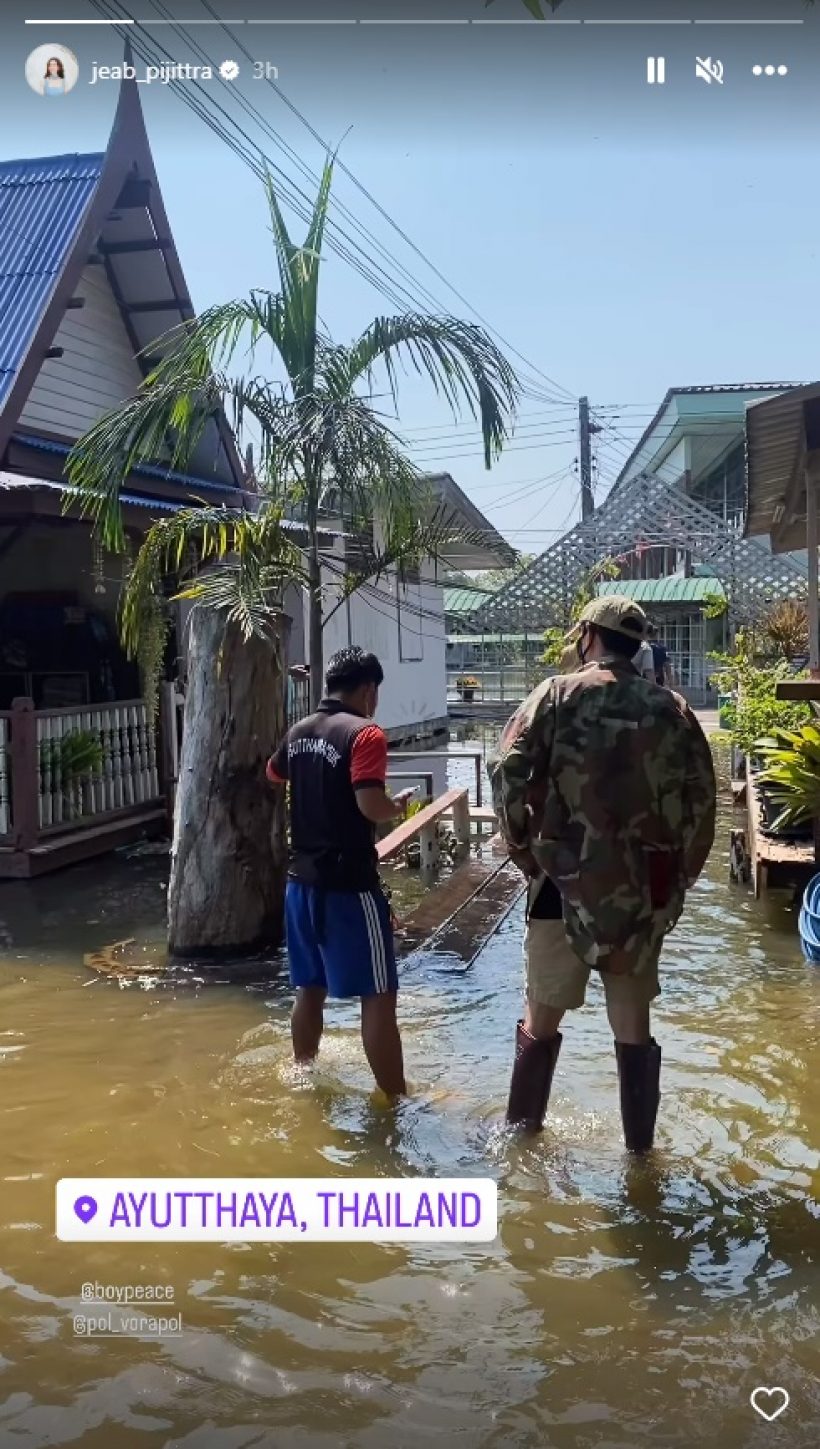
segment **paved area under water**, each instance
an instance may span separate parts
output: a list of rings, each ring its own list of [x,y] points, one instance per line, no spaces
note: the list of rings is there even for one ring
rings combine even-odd
[[[727,882],[728,805],[711,865],[666,953],[657,1031],[665,1059],[659,1142],[651,1164],[631,1165],[622,1152],[613,1057],[598,987],[567,1028],[547,1131],[536,1142],[515,1141],[502,1124],[521,974],[518,909],[467,973],[435,955],[416,957],[404,971],[402,1015],[412,1096],[394,1113],[372,1096],[352,1010],[333,1010],[319,1069],[300,1078],[289,1063],[288,987],[155,990],[91,977],[82,954],[132,933],[149,944],[161,939],[162,860],[96,863],[29,886],[0,885],[0,1446],[223,1449],[430,1445],[640,1449],[642,1445],[745,1449],[815,1446],[820,1440],[818,1260],[820,1253],[820,975],[802,962],[788,901],[755,902]],[[501,1234],[493,1246],[257,1245],[70,1245],[53,1237],[53,1184],[60,1175],[494,1175],[500,1186]],[[164,1342],[84,1342],[71,1327],[87,1282],[172,1284],[184,1332]],[[785,1386],[791,1407],[772,1425],[753,1414],[748,1394],[760,1384]]]

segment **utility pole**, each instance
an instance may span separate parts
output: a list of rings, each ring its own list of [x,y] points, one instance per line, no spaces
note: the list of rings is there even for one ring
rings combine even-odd
[[[581,482],[581,522],[587,522],[594,514],[594,501],[592,487],[591,439],[593,431],[599,431],[590,424],[589,398],[585,396],[579,399],[580,472]]]

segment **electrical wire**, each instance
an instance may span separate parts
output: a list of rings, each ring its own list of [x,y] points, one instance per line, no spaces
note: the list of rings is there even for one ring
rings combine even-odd
[[[510,352],[560,395],[569,400],[578,401],[576,396],[537,367],[511,344],[469,301],[449,280],[356,176],[342,161],[337,159],[339,168],[373,206],[379,214],[433,273],[503,345]],[[267,83],[328,154],[332,149],[329,144],[272,78],[266,77]],[[221,21],[221,27],[228,38],[242,50],[245,55],[252,59],[241,41],[217,14],[208,0],[200,0],[213,19]]]
[[[553,394],[546,396],[543,392],[543,381],[556,390],[566,399],[574,400],[573,394],[561,385],[556,383],[515,349],[472,305],[453,285],[382,206],[346,165],[337,158],[337,165],[404,241],[425,263],[436,276],[454,293],[482,324],[500,340],[507,350],[515,354],[525,365],[528,371],[534,373],[543,380],[533,386],[532,380],[525,380],[526,395],[550,402],[558,401]],[[194,83],[204,99],[192,107],[203,120],[203,106],[206,110],[209,102],[219,111],[236,133],[244,139],[244,143],[260,155],[282,176],[292,185],[291,181],[262,149],[243,129],[238,122],[201,89],[198,83]],[[332,150],[329,144],[322,138],[309,121],[271,77],[265,77],[266,82],[276,93],[284,103],[322,146],[327,154]],[[277,143],[281,145],[295,157],[294,152],[254,106],[242,96],[239,101],[246,114],[252,115],[268,134],[276,137]],[[202,0],[204,7],[236,48],[253,62],[253,57],[242,41],[216,13],[206,0]],[[172,25],[173,27],[202,59],[213,66],[218,74],[218,65],[203,47],[191,36],[184,23]],[[98,12],[116,20],[136,19],[127,13],[120,14],[105,5],[105,0],[89,0]],[[190,104],[189,83],[181,88],[177,82],[169,82],[186,104]],[[412,276],[408,269],[377,242],[383,255],[390,257],[393,265],[403,270],[406,276]],[[142,28],[138,20],[133,26],[128,26],[128,38],[134,46],[135,32],[140,32]],[[241,154],[241,142],[238,150],[236,136],[230,138],[224,137],[237,153]],[[426,292],[428,297],[432,297],[432,293],[414,277],[414,285]],[[235,88],[223,82],[235,101],[239,95]],[[158,0],[152,0],[155,9],[161,14],[164,8],[159,6]],[[296,158],[302,172],[310,176],[309,170]],[[160,47],[169,62],[173,63],[173,59],[164,47]],[[141,46],[145,49],[146,43],[144,33],[140,38]],[[395,285],[390,299],[395,304]],[[368,279],[376,286],[373,274]],[[211,129],[216,129],[208,118],[206,123],[211,125]],[[360,224],[353,218],[358,230],[361,230]],[[407,289],[398,284],[406,295]],[[138,50],[144,60],[146,58],[142,51]],[[372,258],[368,258],[371,265],[375,265]],[[334,202],[338,209],[342,203]],[[165,9],[164,13],[169,17],[170,13]],[[352,261],[349,255],[344,260]],[[216,134],[222,134],[221,130],[217,130]],[[288,198],[293,205],[293,198]],[[379,288],[384,292],[384,285]],[[370,233],[366,233],[371,241]]]

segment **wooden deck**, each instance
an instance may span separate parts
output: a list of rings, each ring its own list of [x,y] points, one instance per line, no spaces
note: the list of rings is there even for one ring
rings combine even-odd
[[[402,959],[423,947],[437,954],[455,956],[464,964],[474,959],[500,920],[523,891],[524,882],[520,872],[507,861],[503,841],[497,836],[488,842],[488,848],[481,859],[471,859],[455,869],[449,877],[441,881],[400,924],[396,938],[397,955]]]
[[[499,921],[523,890],[523,878],[507,860],[506,848],[499,834],[487,842],[481,858],[470,858],[470,816],[481,816],[481,823],[495,819],[494,812],[483,807],[469,807],[466,789],[451,789],[400,824],[376,845],[380,862],[394,860],[410,843],[419,842],[421,871],[430,874],[438,863],[438,826],[451,821],[466,858],[448,875],[436,878],[434,887],[400,924],[396,939],[397,955],[405,957],[422,947],[459,958],[464,965],[472,961]]]
[[[0,879],[28,879],[103,854],[141,839],[160,836],[167,831],[167,818],[164,804],[158,804],[139,812],[125,812],[120,816],[74,830],[68,830],[44,839],[27,850],[17,849],[13,846],[0,846]]]
[[[763,833],[761,803],[754,775],[747,768],[747,790],[748,844],[755,898],[759,899],[763,892],[774,889],[786,889],[804,886],[817,870],[814,844],[810,841],[805,842],[780,840]]]

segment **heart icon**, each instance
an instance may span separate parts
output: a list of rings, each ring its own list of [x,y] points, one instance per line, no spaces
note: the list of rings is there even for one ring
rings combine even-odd
[[[778,1386],[770,1388],[759,1386],[751,1393],[750,1398],[751,1405],[760,1416],[768,1422],[774,1421],[786,1410],[790,1402],[790,1396],[784,1388]]]

